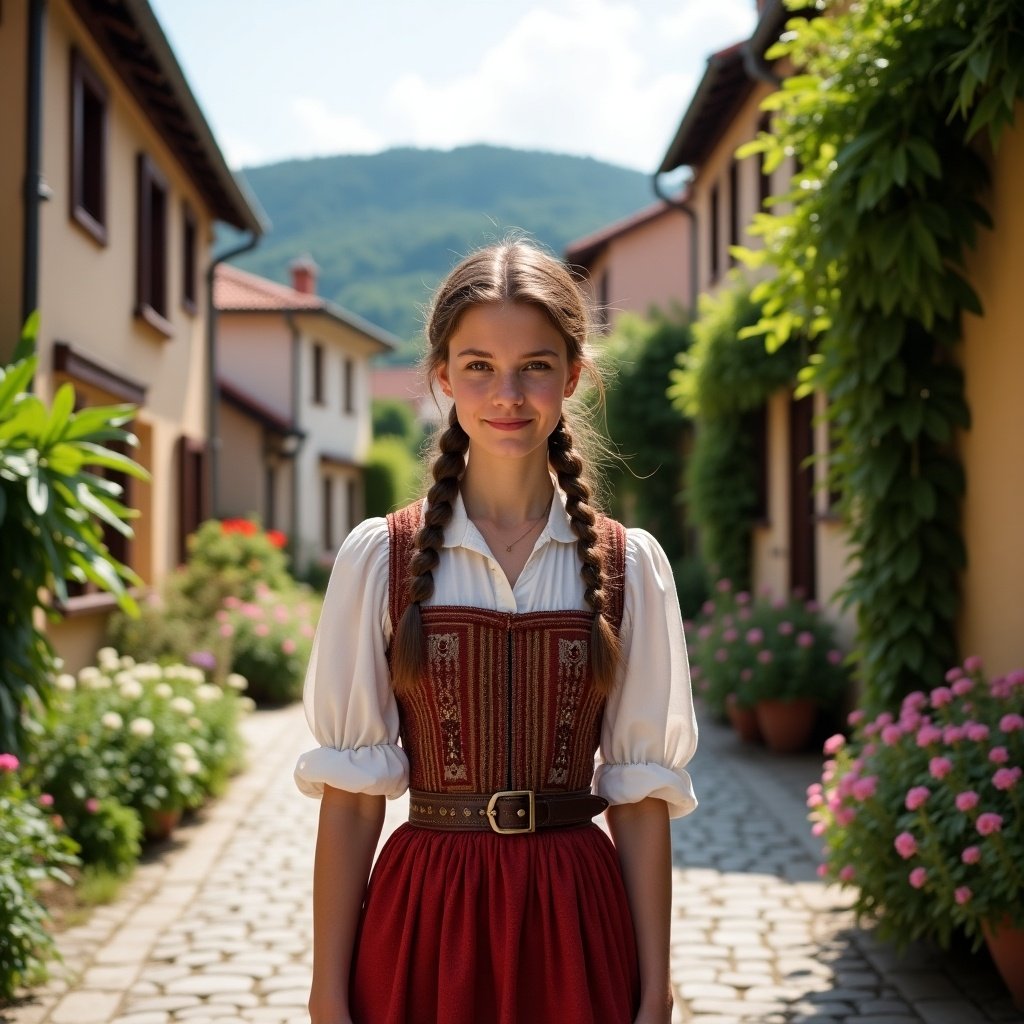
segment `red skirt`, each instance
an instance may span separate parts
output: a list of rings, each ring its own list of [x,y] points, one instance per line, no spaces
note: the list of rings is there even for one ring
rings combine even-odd
[[[524,836],[501,836],[489,832],[449,833],[403,824],[384,846],[370,879],[352,969],[351,1011],[357,1024],[631,1024],[639,1005],[639,979],[633,926],[615,849],[606,834],[595,825],[546,831]]]

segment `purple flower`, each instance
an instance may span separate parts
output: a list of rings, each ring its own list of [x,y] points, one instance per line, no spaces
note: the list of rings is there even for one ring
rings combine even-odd
[[[955,802],[957,809],[965,813],[977,806],[979,800],[979,796],[975,791],[967,790],[956,795]]]
[[[200,668],[207,670],[213,670],[216,666],[216,659],[212,652],[203,650],[193,652],[189,655],[188,659],[190,663]]]
[[[894,841],[894,847],[903,859],[909,859],[915,855],[918,849],[915,837],[911,833],[904,831],[897,836]]]
[[[921,889],[925,884],[927,880],[927,871],[922,867],[916,867],[909,874],[909,884],[916,889]]]
[[[980,815],[976,822],[976,827],[979,834],[987,836],[1001,831],[1003,819],[1000,815],[992,812],[987,812]]]
[[[914,786],[906,793],[905,804],[906,808],[912,811],[917,809],[923,805],[928,799],[930,795],[930,790],[924,786]]]
[[[1016,766],[1011,768],[1001,768],[997,770],[993,776],[992,780],[995,787],[1000,790],[1009,790],[1015,787],[1022,775],[1022,769]]]

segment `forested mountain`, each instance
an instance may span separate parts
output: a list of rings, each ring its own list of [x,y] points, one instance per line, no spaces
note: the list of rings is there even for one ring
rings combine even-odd
[[[256,250],[238,261],[239,265],[274,280],[288,281],[287,263],[308,251],[320,266],[319,293],[406,340],[400,360],[413,359],[421,323],[421,311],[437,281],[465,251],[520,229],[561,255],[566,244],[652,202],[649,179],[643,173],[584,158],[479,145],[444,151],[403,148],[372,155],[350,155],[290,161],[243,171],[273,225]]]

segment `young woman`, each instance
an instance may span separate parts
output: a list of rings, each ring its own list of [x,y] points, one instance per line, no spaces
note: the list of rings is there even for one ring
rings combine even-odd
[[[671,570],[657,541],[641,530],[627,530],[596,512],[570,406],[582,374],[589,372],[587,303],[562,263],[519,239],[475,252],[456,267],[438,289],[428,318],[426,375],[452,402],[448,426],[439,439],[427,499],[384,519],[367,519],[347,537],[332,572],[306,681],[305,705],[319,747],[300,758],[295,775],[301,791],[322,798],[314,871],[314,962],[310,1009],[312,1024],[668,1024],[671,1011],[669,960],[671,862],[668,821],[697,805],[685,767],[697,744],[685,648]],[[387,799],[410,789],[410,819],[386,843],[369,877]],[[612,840],[591,819],[605,807]]]

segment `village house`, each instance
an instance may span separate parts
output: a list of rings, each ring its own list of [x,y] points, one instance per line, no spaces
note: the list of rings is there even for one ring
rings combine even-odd
[[[29,0],[0,6],[0,131],[7,153],[0,170],[0,358],[9,357],[28,313],[39,310],[37,393],[48,400],[64,380],[74,384],[79,406],[128,402],[138,407],[132,427],[140,442],[131,454],[150,472],[150,481],[123,480],[126,503],[140,511],[130,542],[112,532],[108,542],[114,555],[131,566],[148,586],[156,583],[182,559],[185,537],[211,512],[210,493],[213,388],[209,282],[214,225],[219,222],[240,230],[250,248],[265,230],[261,212],[229,169],[152,10],[144,0]],[[92,659],[114,600],[82,586],[63,609],[64,621],[48,627],[52,640],[72,671]]]
[[[331,562],[343,538],[364,516],[363,470],[372,438],[371,359],[399,344],[394,336],[317,295],[317,266],[310,257],[302,257],[290,264],[291,286],[282,285],[222,263],[216,270],[214,291],[218,370],[218,434],[221,444],[215,506],[222,517],[255,515],[266,527],[281,530],[289,537],[294,569],[302,575],[311,565]]]

